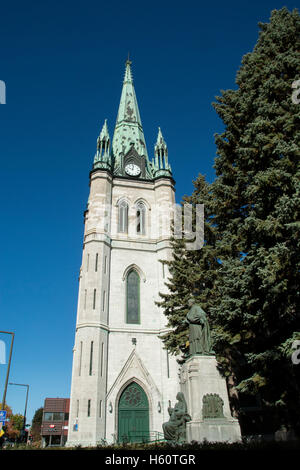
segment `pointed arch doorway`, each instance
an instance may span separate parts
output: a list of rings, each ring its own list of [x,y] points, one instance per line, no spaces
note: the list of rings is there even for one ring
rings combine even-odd
[[[140,385],[135,382],[131,382],[123,391],[120,397],[118,407],[118,442],[142,442],[148,440],[149,436],[149,403],[146,394]]]

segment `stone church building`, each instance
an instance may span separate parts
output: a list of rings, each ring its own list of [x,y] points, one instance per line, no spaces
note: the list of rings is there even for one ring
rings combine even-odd
[[[153,156],[149,158],[133,83],[130,60],[127,60],[119,108],[113,137],[111,141],[106,120],[97,141],[97,148],[90,176],[90,191],[85,218],[84,241],[80,276],[72,377],[68,439],[67,445],[95,445],[105,439],[108,443],[127,440],[133,442],[156,437],[162,432],[162,423],[169,420],[168,410],[170,400],[173,405],[179,388],[178,365],[174,357],[168,354],[158,336],[166,332],[166,318],[155,302],[159,300],[159,292],[166,292],[167,268],[161,261],[171,258],[170,237],[170,215],[175,204],[174,185],[166,143],[159,128]]]

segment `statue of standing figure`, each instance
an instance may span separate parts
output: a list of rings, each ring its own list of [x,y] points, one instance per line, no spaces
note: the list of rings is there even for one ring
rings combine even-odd
[[[189,325],[189,355],[199,354],[210,355],[215,353],[212,349],[212,344],[209,325],[206,314],[199,304],[198,305],[193,297],[188,302],[190,309],[183,323]]]
[[[179,392],[176,397],[177,401],[173,409],[169,405],[168,412],[170,416],[169,422],[163,423],[164,438],[167,440],[173,441],[178,443],[185,442],[186,438],[186,423],[191,420],[191,416],[187,412],[187,405],[183,393]]]

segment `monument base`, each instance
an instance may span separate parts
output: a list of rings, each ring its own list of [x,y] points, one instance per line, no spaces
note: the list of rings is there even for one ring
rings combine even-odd
[[[187,442],[195,441],[202,442],[205,440],[209,442],[236,442],[241,440],[241,436],[240,427],[238,421],[234,419],[231,421],[227,419],[223,420],[211,419],[213,420],[196,421],[192,421],[187,424],[186,432],[187,432]]]
[[[241,440],[241,434],[238,420],[232,417],[229,403],[227,387],[225,378],[223,378],[218,370],[215,355],[193,355],[186,360],[181,369],[180,380],[181,389],[186,399],[188,411],[192,419],[186,426],[187,440],[189,442],[193,441],[226,442],[235,442]]]

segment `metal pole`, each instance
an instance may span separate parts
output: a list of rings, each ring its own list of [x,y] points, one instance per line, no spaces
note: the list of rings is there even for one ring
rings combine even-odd
[[[26,426],[26,415],[27,409],[28,397],[29,389],[29,385],[24,385],[27,387],[26,396],[25,404],[24,419],[24,425],[23,427],[25,432]]]
[[[27,385],[26,400],[25,406],[24,419],[25,427],[26,425],[26,417],[27,409],[28,399],[29,389],[29,385]]]
[[[11,385],[22,386],[27,387],[26,397],[25,404],[24,418],[23,425],[23,434],[25,438],[26,422],[27,404],[28,402],[29,386],[28,384],[10,383],[8,384]]]
[[[14,332],[0,331],[0,333],[9,334],[13,335],[12,336],[12,339],[10,349],[9,360],[7,370],[6,379],[5,384],[3,397],[2,402],[2,410],[6,409],[5,408],[6,399],[7,387],[8,383],[9,375],[10,370],[12,353],[14,340]]]

